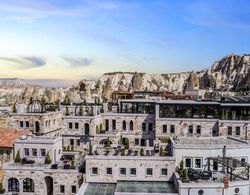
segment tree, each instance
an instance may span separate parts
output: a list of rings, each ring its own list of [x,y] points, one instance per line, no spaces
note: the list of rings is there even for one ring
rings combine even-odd
[[[93,155],[93,153],[92,144],[90,142],[89,147],[89,153],[87,154],[92,155]]]
[[[67,146],[67,151],[70,151],[70,145]]]
[[[19,149],[16,155],[15,160],[16,163],[20,163],[21,162],[20,151]]]
[[[100,134],[100,130],[98,125],[96,125],[96,134]]]
[[[121,156],[125,156],[125,148],[122,148],[121,151]]]
[[[184,179],[188,179],[188,169],[183,169],[182,173],[184,178]]]
[[[70,115],[69,112],[68,106],[66,105],[65,115],[68,116]]]
[[[15,113],[17,112],[16,103],[14,103],[12,108],[12,112]]]
[[[161,156],[165,156],[165,154],[162,146],[160,147],[160,151],[159,155]]]
[[[82,104],[80,105],[79,114],[81,116],[83,116],[83,108]]]
[[[46,105],[46,101],[44,97],[44,96],[42,96],[41,101],[41,112],[44,113],[46,112],[46,106],[45,103]]]
[[[45,159],[45,164],[51,164],[51,158],[49,154],[50,153],[47,153]]]
[[[74,151],[74,147],[75,146],[71,145],[70,151]]]
[[[144,156],[144,149],[142,147],[140,150],[140,156]]]
[[[180,162],[180,171],[182,172],[184,168],[184,161],[182,159]]]

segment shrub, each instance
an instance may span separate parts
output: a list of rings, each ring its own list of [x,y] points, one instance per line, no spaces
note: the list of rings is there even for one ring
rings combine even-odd
[[[66,146],[63,146],[63,151],[66,151],[67,150]]]
[[[15,160],[16,163],[20,163],[21,161],[20,155],[20,151],[19,149],[16,155]]]
[[[159,155],[161,156],[165,156],[165,154],[162,146],[160,147],[160,151]]]
[[[140,150],[140,156],[144,156],[144,149],[142,147]]]
[[[125,148],[122,148],[121,151],[121,156],[125,156]]]
[[[74,147],[75,146],[71,145],[70,151],[74,151]]]
[[[185,180],[186,179],[188,178],[188,170],[187,169],[183,169],[182,173]]]
[[[89,153],[87,154],[92,155],[93,155],[93,150],[91,142],[89,145]]]
[[[67,146],[67,151],[70,151],[70,145]]]
[[[184,168],[184,161],[182,159],[180,162],[180,171],[182,172]]]
[[[49,154],[50,153],[47,153],[45,159],[45,164],[51,164],[51,158]]]

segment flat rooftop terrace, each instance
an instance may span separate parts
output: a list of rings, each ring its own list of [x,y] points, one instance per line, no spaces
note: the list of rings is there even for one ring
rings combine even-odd
[[[197,147],[204,146],[225,146],[223,145],[230,146],[250,146],[248,141],[240,140],[234,138],[228,137],[210,137],[202,138],[202,137],[197,139],[189,138],[182,138],[172,139],[173,143],[177,146],[199,146]]]
[[[134,194],[145,194],[143,195],[150,194],[174,194],[177,192],[173,183],[165,182],[156,182],[130,181],[118,181],[117,184],[97,183],[89,183],[86,188],[84,193],[78,195],[103,195]]]

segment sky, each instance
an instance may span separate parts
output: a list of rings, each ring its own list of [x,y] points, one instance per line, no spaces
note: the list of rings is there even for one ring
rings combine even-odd
[[[66,80],[95,79],[107,72],[121,71],[155,73],[165,73],[189,71],[197,71],[210,67],[215,60],[232,53],[239,54],[250,53],[250,41],[249,37],[250,31],[250,0],[174,0],[49,0],[38,1],[34,0],[0,0],[0,77],[12,77],[25,79]]]

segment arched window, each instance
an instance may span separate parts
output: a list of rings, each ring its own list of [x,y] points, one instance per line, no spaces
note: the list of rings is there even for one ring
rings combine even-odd
[[[10,178],[8,181],[8,191],[13,192],[19,192],[19,181],[15,178]]]
[[[39,133],[40,129],[40,125],[39,121],[36,121],[35,124],[35,132],[38,133]]]
[[[122,127],[123,125],[123,130],[126,131],[126,121],[124,119],[123,123]]]
[[[34,181],[32,179],[28,178],[27,178],[23,180],[23,192],[34,192]]]
[[[85,135],[89,135],[89,124],[87,123],[86,122],[84,126],[85,128]]]
[[[134,129],[133,125],[133,121],[131,119],[130,124],[130,130],[133,130]]]

